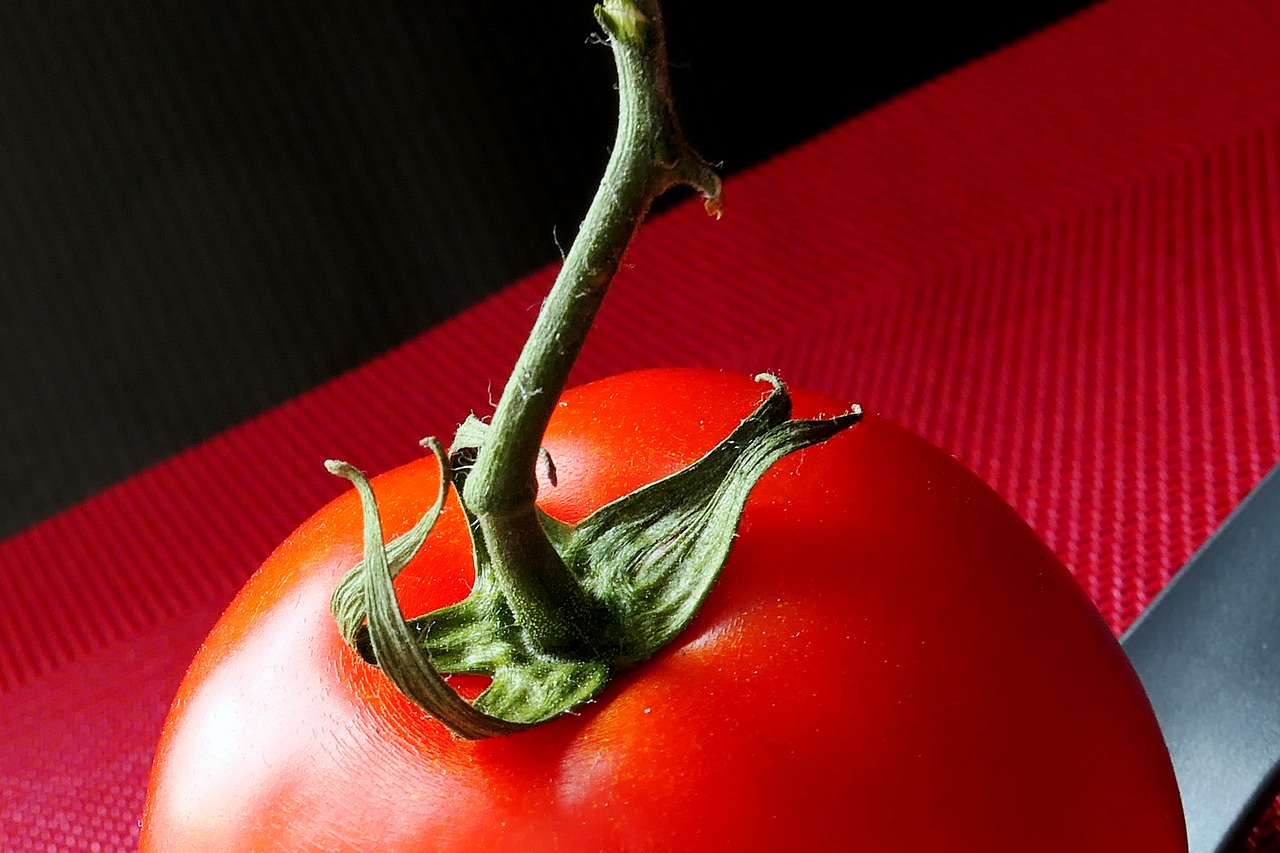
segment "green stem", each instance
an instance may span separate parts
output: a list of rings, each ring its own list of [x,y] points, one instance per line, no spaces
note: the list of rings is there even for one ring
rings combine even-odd
[[[545,429],[625,249],[655,197],[672,185],[688,182],[704,192],[709,212],[719,214],[719,179],[685,142],[672,109],[658,0],[609,0],[595,11],[611,40],[619,75],[620,117],[617,139],[604,179],[488,426],[472,418],[460,427],[450,452],[460,465],[453,469],[432,443],[442,467],[441,491],[432,510],[408,533],[384,546],[373,490],[359,473],[335,462],[333,470],[353,479],[364,506],[365,557],[336,588],[330,605],[345,640],[359,651],[366,620],[368,653],[405,694],[464,738],[488,737],[539,724],[592,700],[616,673],[652,656],[688,626],[725,565],[751,490],[773,463],[784,456],[819,443],[858,422],[858,408],[825,420],[791,420],[789,400],[780,380],[762,375],[774,388],[757,409],[711,451],[686,468],[598,508],[574,526],[554,522],[536,510],[536,471]],[[393,577],[416,554],[442,507],[449,484],[459,485],[475,545],[476,582],[466,600],[406,621],[394,597]],[[462,673],[488,675],[492,681],[472,705],[462,701],[441,676]]]
[[[668,77],[664,34],[658,0],[608,0],[595,8],[597,18],[609,35],[619,78],[619,125],[613,151],[602,182],[498,403],[488,437],[464,486],[464,500],[477,519],[494,561],[495,574],[522,621],[548,648],[583,643],[597,615],[588,597],[546,539],[533,508],[536,495],[536,463],[545,429],[625,250],[655,198],[675,184],[691,184],[705,195],[709,212],[719,213],[720,181],[684,139],[675,115]]]

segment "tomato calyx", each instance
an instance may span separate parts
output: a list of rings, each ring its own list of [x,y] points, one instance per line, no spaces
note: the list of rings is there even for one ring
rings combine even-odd
[[[382,668],[404,693],[464,738],[507,734],[551,719],[595,698],[616,674],[649,658],[678,635],[694,617],[725,565],[749,493],[762,475],[783,456],[828,439],[861,419],[859,407],[833,418],[792,420],[789,395],[777,377],[760,375],[772,388],[756,410],[710,452],[685,469],[607,504],[573,526],[536,511],[542,539],[566,568],[575,588],[571,599],[588,602],[580,610],[562,607],[554,616],[536,610],[537,595],[526,594],[542,582],[516,546],[497,551],[464,498],[462,505],[473,534],[476,580],[470,596],[456,604],[406,621],[395,600],[392,581],[426,539],[451,486],[461,491],[490,430],[476,419],[464,425],[447,458],[433,441],[427,442],[442,466],[441,489],[434,506],[412,530],[384,547],[374,494],[366,479],[346,463],[329,463],[330,470],[353,481],[365,508],[365,558],[339,583],[332,604],[343,638]],[[463,673],[490,676],[490,685],[470,706],[449,687],[442,675]],[[547,643],[547,637],[579,637],[578,644]],[[545,623],[566,614],[572,622],[548,627]]]

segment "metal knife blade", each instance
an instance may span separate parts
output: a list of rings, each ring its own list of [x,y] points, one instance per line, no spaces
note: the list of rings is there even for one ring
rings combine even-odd
[[[1120,639],[1146,689],[1170,750],[1186,814],[1191,853],[1220,853],[1249,828],[1276,789],[1280,764],[1280,469],[1274,468],[1181,570]]]

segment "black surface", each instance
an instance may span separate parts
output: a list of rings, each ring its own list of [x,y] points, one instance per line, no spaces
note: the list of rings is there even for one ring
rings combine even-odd
[[[555,257],[571,238],[606,159],[615,108],[608,48],[595,42],[591,3],[470,2],[280,2],[15,0],[0,6],[0,443],[0,535],[13,532],[173,452],[269,407],[419,332]],[[1082,2],[933,4],[760,6],[765,15],[723,0],[667,4],[674,84],[688,134],[708,157],[734,172],[975,56],[1086,5]]]
[[[1133,625],[1121,640],[1149,695],[1172,756],[1186,812],[1191,853],[1218,853],[1235,847],[1274,793],[1280,762],[1280,469],[1273,470]]]

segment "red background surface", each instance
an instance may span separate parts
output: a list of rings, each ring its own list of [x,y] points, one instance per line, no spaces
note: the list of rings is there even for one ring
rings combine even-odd
[[[1280,7],[1265,2],[1114,0],[926,86],[728,183],[726,218],[712,222],[690,203],[654,221],[635,244],[576,374],[579,381],[642,366],[685,365],[777,372],[791,383],[846,397],[908,425],[959,457],[1008,499],[1070,567],[1115,630],[1124,628],[1280,455]],[[276,543],[342,486],[320,464],[336,456],[376,472],[413,457],[423,434],[448,435],[469,411],[487,411],[554,272],[548,270],[350,374],[111,489],[0,545],[0,838],[6,850],[132,850],[154,739],[186,662],[227,600]],[[1274,813],[1256,830],[1246,849],[1277,849]]]

